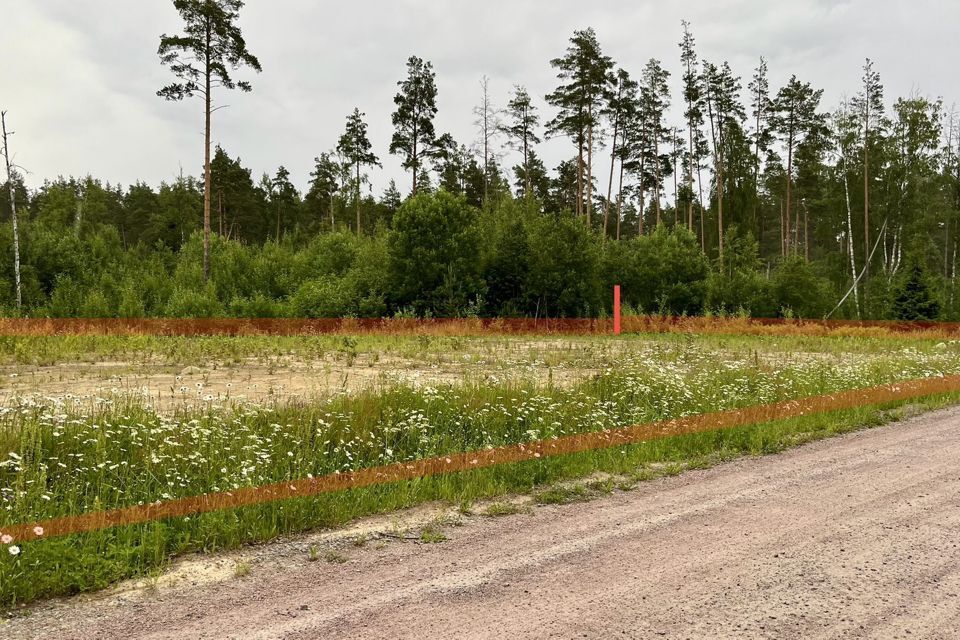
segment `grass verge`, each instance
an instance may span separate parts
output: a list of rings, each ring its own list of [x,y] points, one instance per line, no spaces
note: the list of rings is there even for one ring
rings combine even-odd
[[[122,578],[147,575],[174,556],[187,552],[224,550],[246,543],[265,541],[283,533],[338,526],[363,515],[393,511],[438,499],[452,504],[519,493],[535,493],[538,503],[553,504],[584,500],[609,492],[614,481],[620,490],[630,489],[634,484],[693,468],[704,468],[742,456],[771,454],[812,441],[868,427],[875,427],[907,416],[960,403],[960,394],[948,394],[908,403],[902,402],[671,438],[613,449],[558,457],[329,495],[119,528],[33,543],[18,556],[0,559],[0,596],[6,608],[40,598],[102,588]],[[568,481],[597,473],[609,474],[618,480],[568,485]],[[443,535],[431,530],[422,542],[442,542]],[[487,515],[507,515],[511,509],[495,509]],[[341,558],[325,558],[338,563]]]

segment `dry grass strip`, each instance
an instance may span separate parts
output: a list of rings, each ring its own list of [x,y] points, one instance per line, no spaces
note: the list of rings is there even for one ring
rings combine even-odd
[[[542,319],[520,318],[476,319],[370,319],[344,318],[322,319],[175,319],[155,318],[133,319],[108,318],[98,319],[64,318],[2,318],[0,322],[0,336],[263,336],[356,335],[414,335],[459,336],[535,335],[609,335],[613,333],[613,318],[593,319]],[[854,336],[862,337],[951,339],[960,338],[960,323],[738,318],[648,316],[625,316],[623,320],[623,331],[629,333],[673,333],[835,337]]]

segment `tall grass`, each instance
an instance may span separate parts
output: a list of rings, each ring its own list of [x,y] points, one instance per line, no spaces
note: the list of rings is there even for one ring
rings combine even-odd
[[[0,531],[7,525],[227,490],[561,436],[929,376],[960,373],[960,357],[954,344],[931,350],[901,349],[857,360],[800,360],[777,366],[746,350],[740,357],[687,344],[631,355],[569,390],[521,381],[494,385],[475,383],[430,387],[399,385],[305,403],[274,406],[236,405],[194,413],[162,414],[143,404],[105,404],[94,411],[78,411],[59,401],[27,400],[0,413]],[[779,447],[812,424],[802,421],[678,437],[644,444],[308,498],[21,544],[17,540],[0,546],[0,604],[8,606],[42,597],[98,588],[125,577],[141,574],[184,552],[221,549],[274,537],[282,533],[335,525],[355,517],[439,498],[457,501],[496,495],[598,470],[627,472],[652,461],[697,459],[714,452],[760,452]],[[868,409],[843,414],[857,421],[877,415]],[[818,429],[831,429],[829,422],[817,422]]]

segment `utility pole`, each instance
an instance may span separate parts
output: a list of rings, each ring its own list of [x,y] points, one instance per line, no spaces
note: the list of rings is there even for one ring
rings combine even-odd
[[[0,123],[2,123],[3,149],[7,176],[12,219],[14,258],[14,268],[16,295],[16,303],[18,311],[22,308],[22,293],[20,269],[20,259],[18,229],[18,221],[16,208],[15,189],[13,179],[13,174],[8,143],[8,134],[5,119],[6,111],[0,112]]]

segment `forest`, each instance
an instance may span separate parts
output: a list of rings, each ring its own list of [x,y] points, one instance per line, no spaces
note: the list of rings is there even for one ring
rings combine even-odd
[[[575,32],[549,64],[558,86],[544,97],[517,86],[508,95],[494,96],[485,77],[473,114],[477,139],[463,142],[435,129],[438,94],[432,63],[412,55],[397,85],[390,149],[374,149],[361,107],[346,116],[337,148],[318,152],[309,185],[294,185],[285,167],[258,177],[227,149],[211,144],[212,93],[253,87],[232,74],[261,69],[236,25],[242,2],[174,2],[185,22],[184,35],[160,37],[159,60],[176,78],[157,97],[174,101],[198,96],[206,105],[206,155],[199,176],[183,174],[169,183],[117,185],[93,176],[59,177],[28,190],[4,135],[7,172],[0,200],[0,313],[47,317],[334,317],[601,316],[609,312],[611,287],[620,283],[630,311],[659,314],[732,314],[774,317],[959,320],[960,306],[955,290],[960,192],[960,123],[942,101],[917,94],[887,100],[879,71],[866,59],[860,83],[841,104],[827,105],[814,82],[792,76],[783,87],[772,87],[764,58],[746,76],[698,51],[691,24],[683,22],[668,63],[652,57],[641,69],[624,69],[605,53],[593,28]],[[371,186],[383,153],[399,155],[410,181],[375,194]],[[552,137],[569,141],[569,159],[549,170],[537,147]],[[672,96],[668,84],[673,73],[681,80],[682,93]]]

